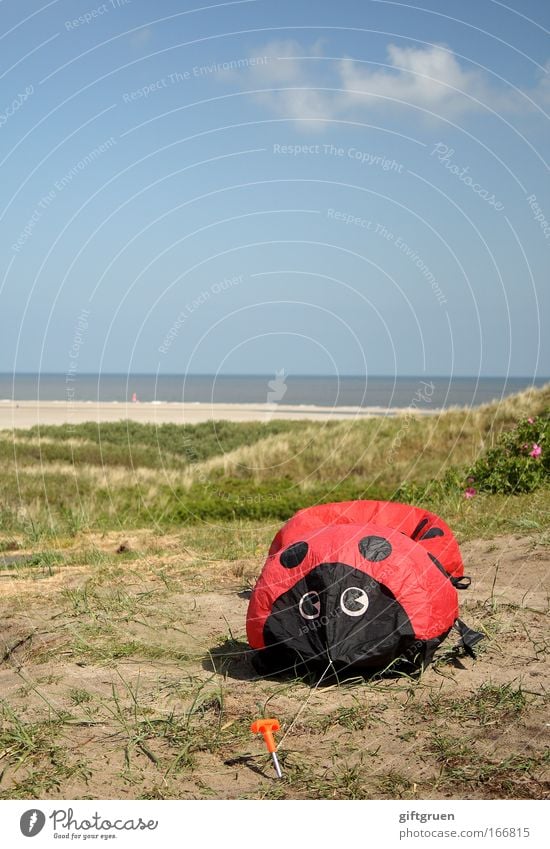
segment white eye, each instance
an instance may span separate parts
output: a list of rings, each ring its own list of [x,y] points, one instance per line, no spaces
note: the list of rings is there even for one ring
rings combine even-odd
[[[311,620],[319,617],[321,605],[319,596],[317,592],[312,591],[303,595],[299,603],[299,611],[301,616],[305,619]]]
[[[356,587],[349,587],[342,592],[340,600],[340,606],[343,612],[348,615],[354,617],[363,615],[367,610],[369,603],[368,595],[363,589]]]

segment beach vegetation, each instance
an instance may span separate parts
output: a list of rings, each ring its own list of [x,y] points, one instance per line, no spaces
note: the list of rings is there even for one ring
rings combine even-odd
[[[502,401],[471,409],[453,408],[436,415],[387,416],[335,421],[208,422],[195,425],[151,425],[127,421],[54,426],[0,432],[0,544],[7,549],[23,538],[37,542],[50,535],[73,537],[88,529],[190,526],[205,523],[283,521],[302,507],[318,503],[364,498],[387,499],[421,504],[456,519],[486,512],[493,521],[522,515],[526,522],[525,505],[504,500],[495,512],[496,502],[487,499],[526,494],[548,485],[550,454],[548,446],[550,386],[537,390],[531,389]],[[540,521],[537,497],[532,501],[533,521]]]

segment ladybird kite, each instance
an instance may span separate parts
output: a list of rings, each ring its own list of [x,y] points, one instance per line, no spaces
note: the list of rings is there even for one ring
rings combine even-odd
[[[418,670],[429,663],[438,647],[454,625],[462,637],[462,645],[471,655],[473,646],[483,637],[458,620],[458,589],[468,588],[471,579],[463,575],[463,563],[458,545],[448,526],[435,514],[408,505],[377,501],[351,501],[317,506],[300,510],[275,536],[262,572],[250,599],[247,618],[247,637],[252,648],[257,650],[254,661],[262,671],[309,670],[317,673],[331,666],[333,673],[367,674],[404,663]]]

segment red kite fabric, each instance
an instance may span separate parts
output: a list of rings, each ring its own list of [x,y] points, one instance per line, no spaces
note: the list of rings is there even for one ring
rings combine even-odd
[[[464,576],[462,557],[457,543],[449,527],[436,514],[408,505],[377,501],[350,501],[317,506],[301,510],[284,525],[274,538],[263,570],[251,596],[247,618],[247,637],[252,648],[258,650],[257,659],[262,670],[292,668],[301,665],[310,668],[333,666],[335,670],[370,671],[382,669],[400,659],[425,665],[456,622],[465,629],[458,619],[458,589],[467,588],[471,580]],[[472,646],[482,636],[470,631]]]

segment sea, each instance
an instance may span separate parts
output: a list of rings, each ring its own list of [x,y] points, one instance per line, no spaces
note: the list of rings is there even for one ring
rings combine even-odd
[[[213,403],[279,403],[287,405],[317,405],[323,407],[347,406],[395,408],[412,406],[437,408],[476,406],[502,398],[530,387],[542,387],[550,378],[504,377],[354,376],[331,376],[288,374],[280,373],[267,375],[249,375],[105,374],[84,374],[72,375],[48,373],[0,373],[0,400],[31,401],[115,401]]]

